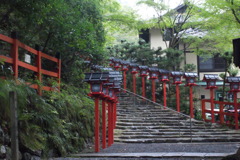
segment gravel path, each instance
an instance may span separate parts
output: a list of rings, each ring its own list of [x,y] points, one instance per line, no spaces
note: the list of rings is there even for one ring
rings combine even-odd
[[[112,145],[112,146],[100,151],[100,153],[131,153],[142,152],[140,153],[147,152],[192,152],[211,153],[231,153],[236,152],[239,147],[240,149],[240,144],[238,143],[194,143],[190,144],[184,143],[174,143],[176,144],[170,143],[150,143],[124,144],[116,143]]]
[[[159,159],[163,160],[221,160],[224,156],[235,153],[240,147],[240,143],[193,143],[189,144],[185,143],[136,143],[129,144],[131,143],[126,144],[122,143],[116,143],[111,146],[105,149],[101,149],[99,153],[94,153],[93,148],[92,148],[74,156],[73,155],[68,158],[56,158],[50,160],[109,160],[139,160],[137,159],[146,160],[155,160]],[[177,155],[181,153],[181,156]],[[125,156],[129,156],[128,158]],[[79,158],[72,158],[77,157]]]

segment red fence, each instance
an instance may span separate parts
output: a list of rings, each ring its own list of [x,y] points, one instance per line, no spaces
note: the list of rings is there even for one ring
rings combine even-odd
[[[224,124],[228,126],[234,126],[236,130],[237,129],[239,128],[239,117],[240,119],[239,112],[240,114],[239,109],[240,103],[229,102],[217,101],[213,101],[214,106],[218,106],[219,108],[212,111],[211,109],[206,109],[206,108],[209,102],[209,106],[211,105],[211,100],[209,99],[203,99],[202,102],[202,117],[204,121],[211,122],[212,118],[214,118],[216,123]],[[209,108],[211,107],[207,107]]]
[[[13,67],[14,77],[16,80],[19,76],[19,66],[24,68],[35,72],[38,80],[40,81],[38,82],[42,82],[42,75],[48,75],[46,76],[57,78],[58,88],[59,90],[60,88],[61,66],[61,60],[57,58],[53,57],[41,52],[41,51],[34,49],[22,43],[18,40],[15,38],[11,38],[0,34],[0,41],[3,41],[8,43],[12,45],[11,50],[10,57],[6,56],[0,54],[0,59],[3,59],[5,63],[13,64],[12,65]],[[34,55],[35,55],[35,65],[29,64],[19,60],[19,48],[21,48],[28,52],[29,52]],[[56,63],[56,67],[57,67],[56,71],[52,71],[43,69],[42,66],[42,60],[43,58]],[[35,84],[33,84],[29,86],[31,87],[38,90],[39,95],[42,95],[42,90],[51,91],[53,88],[50,86],[42,86]]]

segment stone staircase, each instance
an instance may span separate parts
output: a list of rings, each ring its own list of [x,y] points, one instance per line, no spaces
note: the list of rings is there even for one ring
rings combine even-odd
[[[117,107],[117,121],[116,128],[114,132],[115,142],[128,143],[188,143],[195,142],[193,143],[212,142],[240,142],[240,132],[235,130],[230,129],[216,124],[207,123],[202,121],[191,119],[187,116],[173,111],[168,109],[164,109],[162,106],[144,101],[129,94],[125,93],[119,95],[119,104]]]

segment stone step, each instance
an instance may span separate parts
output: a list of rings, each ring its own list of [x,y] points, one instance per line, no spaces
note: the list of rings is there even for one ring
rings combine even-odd
[[[171,114],[178,115],[178,112],[174,112],[170,110],[165,110],[156,108],[152,109],[154,108],[146,108],[142,109],[136,108],[129,110],[117,107],[118,112],[122,112],[129,113],[131,114],[136,112],[147,113],[156,113],[154,112],[161,113],[166,113]]]
[[[147,103],[138,98],[129,97],[125,96],[119,98],[119,103],[117,107],[117,123],[115,131],[115,142],[130,143],[181,143],[196,142],[200,143],[209,142],[240,142],[240,132],[233,132],[226,128],[222,128],[218,125],[212,125],[211,123],[207,123],[188,118],[190,116],[179,114],[169,109],[163,109],[163,106]]]
[[[177,129],[162,128],[164,129],[150,129],[144,128],[146,129],[137,129],[139,130],[135,129],[136,130],[130,129],[124,129],[126,130],[119,129],[115,129],[115,133],[120,133],[135,132],[143,132],[141,133],[148,132],[154,132],[158,133],[171,132],[177,132],[175,133],[183,132],[187,132],[185,133],[189,132],[189,134],[192,130],[192,134],[200,132],[200,133],[204,132],[209,133],[207,132],[211,132],[226,133],[226,135],[228,134],[229,130],[221,129],[205,129],[201,130],[193,128],[191,129],[193,130],[187,129],[189,130],[183,129],[185,130],[180,130],[176,128]],[[238,132],[237,134],[239,134]]]
[[[164,128],[179,128],[177,129],[182,128],[200,128],[198,129],[202,128],[205,129],[210,128],[203,125],[193,125],[193,123],[191,127],[190,123],[188,126],[188,124],[180,123],[176,124],[160,123],[124,123],[126,124],[122,123],[120,124],[118,121],[117,126],[118,127],[127,127],[125,128],[129,127],[132,128],[132,126],[138,127],[153,128],[157,127],[158,126]]]
[[[143,120],[145,121],[141,120],[128,120],[118,119],[117,125],[129,125],[127,126],[136,125],[148,125],[155,124],[153,125],[160,124],[158,125],[162,124],[177,125],[181,124],[179,125],[191,126],[189,125],[196,126],[200,126],[209,127],[213,126],[211,124],[207,124],[200,122],[194,122],[192,123],[184,121],[175,120],[169,119],[171,120]]]
[[[137,110],[129,112],[121,111],[118,110],[117,113],[121,115],[121,114],[124,115],[130,114],[131,115],[165,115],[178,117],[179,115],[174,113],[166,112],[162,112],[158,110],[159,111],[141,111]]]
[[[163,108],[152,105],[135,105],[134,107],[134,105],[130,107],[129,107],[128,103],[127,105],[124,105],[121,103],[117,105],[118,108],[122,110],[139,110],[150,109],[154,110],[155,109],[159,109],[165,111],[166,112],[170,111],[167,109],[163,109]]]
[[[137,130],[150,129],[154,130],[169,129],[169,130],[172,129],[177,129],[175,130],[179,129],[184,130],[184,129],[189,130],[192,128],[193,129],[204,130],[209,129],[202,126],[174,126],[164,125],[160,126],[162,125],[150,126],[139,126],[141,125],[137,126],[136,125],[134,126],[128,126],[124,125],[120,126],[118,125],[117,124],[116,129],[128,129]]]
[[[211,126],[210,124],[206,125],[204,123],[200,122],[192,122],[192,123],[184,121],[174,120],[146,120],[142,121],[136,120],[120,120],[122,119],[118,120],[117,125],[125,125],[129,126],[136,125],[143,125],[141,126],[152,125],[150,124],[155,125],[167,124],[172,125],[184,125],[188,126],[190,125],[197,126],[195,125],[204,126]]]
[[[219,139],[218,137],[209,137],[201,138],[197,137],[189,138],[179,138],[175,137],[177,138],[153,138],[135,139],[123,139],[115,138],[114,140],[115,142],[128,143],[186,143],[193,142],[197,143],[210,142],[240,142],[240,137],[238,138],[223,138]]]
[[[225,133],[219,132],[205,131],[199,132],[201,131],[197,132],[186,132],[182,131],[174,132],[134,132],[128,131],[130,132],[122,132],[121,134],[117,133],[114,134],[117,135],[144,135],[176,135],[178,136],[179,134],[184,135],[210,135],[212,136],[217,135],[226,136],[226,134],[236,136],[240,136],[239,133],[235,132],[237,133],[231,132],[223,132]]]
[[[143,115],[145,116],[141,115],[137,115],[131,114],[133,115],[127,114],[118,114],[117,116],[118,118],[133,119],[157,119],[161,120],[166,119],[187,119],[187,117],[180,117],[168,115],[162,115],[164,114],[160,115]]]
[[[227,138],[226,137],[226,135],[198,135],[200,134],[194,135],[185,135],[180,134],[176,135],[116,135],[115,138],[122,139],[148,139],[153,138],[151,139],[166,138],[170,138],[168,139],[175,138],[192,138],[190,137],[195,138],[208,138],[225,139]],[[240,135],[231,135],[231,137],[227,139],[236,139],[236,138],[240,139]]]
[[[76,160],[79,158],[82,160],[154,160],[158,159],[171,160],[219,160],[226,156],[230,154],[235,154],[233,153],[211,153],[191,152],[150,152],[144,153],[146,152],[135,153],[137,152],[131,153],[120,153],[116,152],[118,153],[88,153],[71,155],[71,157],[75,157],[74,159],[72,158],[54,158],[54,160]]]

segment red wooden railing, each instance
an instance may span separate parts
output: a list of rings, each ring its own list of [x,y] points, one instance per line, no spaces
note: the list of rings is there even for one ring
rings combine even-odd
[[[2,55],[0,51],[0,59],[3,59],[5,63],[7,63],[12,64],[13,68],[14,76],[15,80],[19,78],[19,66],[35,72],[37,76],[38,81],[42,83],[43,77],[42,79],[42,74],[45,75],[52,77],[57,78],[58,88],[59,91],[60,89],[61,67],[61,60],[57,58],[48,55],[38,50],[32,48],[28,46],[16,39],[16,36],[13,36],[13,38],[8,37],[4,35],[0,34],[0,41],[3,41],[11,44],[12,45],[11,50],[10,57]],[[19,60],[19,48],[21,48],[31,53],[32,54],[36,55],[35,62],[36,60],[36,64],[35,66],[24,62]],[[42,66],[42,60],[43,58],[56,63],[57,69],[56,71],[52,71],[43,69]],[[38,90],[39,95],[42,95],[42,90],[49,91],[53,90],[54,89],[50,86],[42,86],[35,84],[31,84],[30,87],[31,87]]]
[[[211,119],[207,119],[206,117],[206,113],[209,113],[211,116],[212,117],[216,118],[217,115],[218,119],[214,122],[222,124],[229,126],[235,127],[235,129],[238,129],[239,127],[239,110],[240,103],[229,102],[217,101],[213,101],[214,105],[214,107],[217,103],[219,106],[219,111],[212,111],[211,108],[212,107],[208,107],[211,109],[206,109],[206,104],[209,103],[209,106],[211,105],[211,100],[209,99],[203,99],[202,102],[202,117],[204,121],[210,122],[213,120]],[[229,110],[226,110],[226,106],[232,106],[235,108],[231,110],[233,112],[229,112]]]

